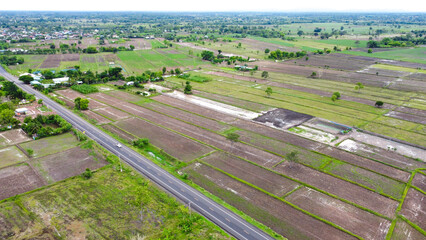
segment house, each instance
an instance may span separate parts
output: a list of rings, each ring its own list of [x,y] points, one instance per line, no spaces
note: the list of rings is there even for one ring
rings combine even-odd
[[[23,116],[27,114],[28,110],[27,108],[19,108],[15,110],[15,116]]]
[[[236,64],[234,68],[238,70],[245,71],[249,71],[254,69],[252,67],[237,65]]]
[[[126,86],[133,86],[134,84],[134,82],[132,81],[128,82],[127,81]]]
[[[32,86],[37,85],[41,85],[41,83],[39,81],[35,80],[33,81],[31,81],[30,84]]]
[[[53,84],[57,84],[68,83],[69,81],[69,77],[63,77],[61,78],[54,78],[51,80],[55,83]]]

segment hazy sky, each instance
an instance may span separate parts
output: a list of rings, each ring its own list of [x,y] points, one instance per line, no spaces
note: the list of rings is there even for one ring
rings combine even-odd
[[[359,11],[366,12],[385,12],[389,11],[394,12],[426,12],[426,0],[406,0],[402,1],[388,0],[357,0],[353,1],[329,0],[264,0],[257,1],[249,0],[212,0],[208,1],[204,0],[123,0],[73,0],[69,1],[61,0],[2,0],[0,6],[0,10],[51,10],[74,11],[272,11],[276,12],[283,11],[300,11],[304,12],[321,11],[345,11],[354,12]]]

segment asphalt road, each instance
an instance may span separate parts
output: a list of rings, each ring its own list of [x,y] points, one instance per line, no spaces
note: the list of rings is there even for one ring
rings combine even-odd
[[[270,239],[274,239],[261,230],[244,220],[240,217],[207,197],[195,189],[189,186],[138,153],[125,146],[117,147],[117,140],[100,130],[61,105],[29,86],[24,84],[15,77],[8,73],[0,66],[0,74],[8,80],[13,82],[22,89],[30,94],[34,94],[38,99],[43,99],[43,103],[60,115],[77,129],[86,133],[86,135],[120,158],[139,172],[188,205],[192,209],[198,212],[204,216],[233,236],[238,239],[251,239],[255,240]]]

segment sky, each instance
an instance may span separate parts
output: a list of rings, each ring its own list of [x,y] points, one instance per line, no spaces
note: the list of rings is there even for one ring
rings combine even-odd
[[[336,0],[262,0],[258,1],[248,0],[179,0],[118,0],[73,0],[69,1],[61,0],[3,0],[0,6],[0,10],[30,10],[53,11],[177,11],[204,12],[225,11],[238,12],[251,11],[262,12],[266,11],[275,12],[330,12],[334,11],[343,12],[421,12],[426,13],[426,0],[406,0],[402,1],[388,0],[358,0],[354,1]]]

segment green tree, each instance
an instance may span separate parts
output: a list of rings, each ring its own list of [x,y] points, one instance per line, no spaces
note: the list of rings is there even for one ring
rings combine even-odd
[[[361,82],[357,82],[354,88],[356,90],[359,92],[362,91],[360,90],[364,88],[364,86]]]
[[[192,86],[191,86],[189,81],[186,81],[186,84],[184,89],[184,93],[187,94],[192,94]]]
[[[267,87],[267,89],[265,91],[268,97],[270,97],[273,92],[272,88],[271,87]]]
[[[368,49],[368,53],[372,53],[373,52],[372,49]]]
[[[230,140],[234,142],[237,142],[239,139],[240,135],[239,135],[235,133],[227,133],[226,137],[229,141]]]
[[[384,103],[383,101],[376,101],[375,105],[378,109],[379,108],[383,107]]]
[[[167,68],[165,67],[162,68],[162,72],[164,75],[167,70]]]
[[[15,114],[13,110],[7,109],[0,111],[0,124],[8,124],[12,123],[12,122],[14,118],[13,118]]]
[[[214,53],[210,51],[205,51],[207,50],[203,51],[202,50],[201,56],[203,60],[211,61],[214,60]]]
[[[334,92],[333,95],[335,95],[337,99],[340,99],[341,95],[340,92]]]
[[[87,99],[81,99],[80,102],[80,109],[83,110],[87,110],[89,106],[89,100]]]
[[[316,72],[312,72],[311,77],[314,78],[318,75],[317,74]]]
[[[268,79],[269,73],[267,71],[263,71],[261,75],[261,77],[266,79],[267,77]]]
[[[90,179],[93,175],[93,173],[89,168],[85,168],[87,169],[82,173],[82,177],[86,179]]]
[[[331,99],[334,103],[337,99],[337,96],[336,95],[332,95]]]
[[[20,76],[19,79],[20,80],[24,82],[26,84],[31,84],[29,83],[35,79],[31,76],[29,75],[22,75],[24,76]]]
[[[268,54],[270,51],[270,49],[266,48],[264,52],[266,53],[264,54]]]
[[[82,98],[78,97],[74,100],[75,105],[74,108],[80,110],[81,109],[80,105],[81,99]]]
[[[39,99],[38,102],[38,104],[42,105],[43,103],[43,99]]]
[[[134,51],[133,50],[135,49],[135,46],[131,45],[129,46],[130,50]]]
[[[32,156],[34,154],[34,150],[29,148],[25,150],[27,151],[25,152],[27,152],[29,156]]]

